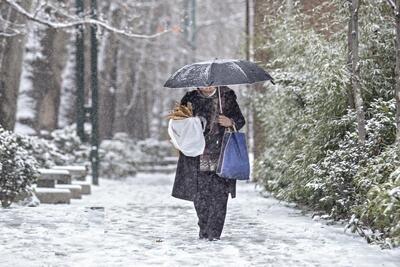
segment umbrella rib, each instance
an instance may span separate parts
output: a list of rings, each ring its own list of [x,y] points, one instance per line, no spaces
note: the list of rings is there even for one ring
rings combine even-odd
[[[246,73],[241,67],[241,66],[234,62],[231,63],[234,64],[245,77],[250,81],[250,77],[246,74]],[[255,80],[253,79],[251,79],[251,80]]]
[[[211,63],[209,68],[208,79],[207,83],[209,83],[206,85],[211,86],[214,82],[215,81],[210,81],[210,77],[212,72],[212,67],[215,62],[215,61],[214,59],[212,63]]]

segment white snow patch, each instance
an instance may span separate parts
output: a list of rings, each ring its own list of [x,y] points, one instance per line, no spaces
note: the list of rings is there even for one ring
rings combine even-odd
[[[17,207],[13,206],[0,212],[0,236],[8,237],[0,240],[0,266],[248,266],[378,266],[397,267],[400,260],[400,250],[382,250],[376,246],[368,245],[365,240],[355,234],[343,233],[343,227],[325,225],[302,215],[300,211],[286,206],[272,197],[262,198],[252,183],[238,182],[237,198],[228,200],[228,210],[225,227],[220,241],[211,242],[198,239],[197,217],[192,202],[179,200],[170,196],[174,176],[141,174],[140,176],[122,181],[100,179],[100,186],[94,186],[92,194],[80,200],[72,200],[71,205],[53,205],[43,204],[35,208]]]
[[[36,133],[36,131],[31,127],[27,125],[16,122],[14,129],[14,132],[19,134],[30,135],[35,135]]]

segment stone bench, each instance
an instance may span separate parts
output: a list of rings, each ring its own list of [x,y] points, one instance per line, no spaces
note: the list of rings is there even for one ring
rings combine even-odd
[[[180,157],[175,156],[171,156],[169,157],[165,157],[163,161],[168,163],[169,164],[176,164],[178,162],[179,158]]]
[[[65,170],[69,172],[73,179],[79,180],[81,181],[85,181],[88,172],[86,167],[84,166],[55,166],[51,168],[57,170]]]
[[[165,166],[137,166],[137,170],[138,172],[153,173],[159,173],[170,174],[175,172],[176,170],[176,165],[169,165]]]
[[[41,203],[46,204],[70,204],[70,200],[72,196],[71,191],[67,189],[51,188],[39,188],[37,187],[34,189],[36,197],[40,200]]]
[[[138,161],[137,164],[139,166],[161,166],[176,165],[178,161],[178,157],[167,157],[161,160],[155,161],[157,160],[145,161]]]
[[[72,184],[56,184],[55,187],[57,189],[66,189],[70,191],[71,193],[71,198],[74,199],[81,199],[82,197],[82,188],[80,185]]]
[[[83,195],[87,195],[91,194],[91,186],[90,182],[84,181],[72,181],[72,185],[80,185],[81,187],[81,194]]]
[[[77,199],[81,199],[83,194],[90,194],[91,189],[90,184],[83,181],[80,183],[76,183],[72,184],[70,171],[59,169],[39,169],[40,174],[37,183],[37,188],[40,189],[46,188],[47,189],[58,189],[67,190],[71,193],[69,198]],[[51,200],[46,200],[55,198],[58,199],[59,192],[57,191],[45,190],[40,193],[42,198],[47,202],[44,203],[58,203]],[[64,203],[62,199],[59,202]],[[52,196],[55,194],[57,196]]]
[[[38,170],[40,175],[37,184],[38,187],[55,188],[56,181],[58,182],[56,183],[66,184],[70,184],[71,182],[71,176],[69,172],[65,170],[44,169],[40,169]]]

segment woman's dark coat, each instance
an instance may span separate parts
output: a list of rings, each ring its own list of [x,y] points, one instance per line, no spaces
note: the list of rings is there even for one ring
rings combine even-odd
[[[172,196],[180,199],[192,201],[197,193],[197,174],[199,169],[200,157],[188,157],[179,152],[179,157],[175,179],[173,187]],[[237,98],[233,90],[225,86],[221,86],[221,95],[223,110],[223,115],[232,119],[235,123],[237,130],[241,129],[245,125],[245,120],[236,100]],[[201,97],[197,89],[192,91],[187,92],[181,101],[181,105],[187,105],[188,102],[192,103],[194,117],[197,114],[210,108],[208,105],[211,101],[207,102],[207,98]],[[229,180],[229,192],[233,199],[236,195],[236,180]],[[226,127],[220,126],[219,137],[221,141]]]

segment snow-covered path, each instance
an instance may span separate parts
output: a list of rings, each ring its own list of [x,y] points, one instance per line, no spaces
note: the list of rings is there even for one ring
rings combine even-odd
[[[0,210],[0,266],[171,266],[342,266],[400,266],[400,250],[381,250],[377,247],[368,245],[363,239],[351,234],[344,234],[341,227],[327,226],[302,215],[300,211],[285,206],[274,199],[260,197],[253,184],[242,182],[238,184],[238,198],[229,200],[228,213],[222,239],[213,243],[198,239],[197,218],[191,202],[174,199],[170,195],[173,177],[164,175],[142,175],[121,182],[100,179],[101,186],[93,189],[92,195],[80,200],[73,200],[72,205],[44,205],[34,208],[14,206],[10,209]]]

